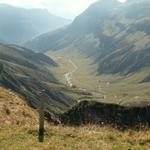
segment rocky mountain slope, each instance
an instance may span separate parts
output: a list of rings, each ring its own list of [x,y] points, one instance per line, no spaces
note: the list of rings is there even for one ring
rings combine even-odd
[[[41,34],[57,29],[66,25],[70,23],[70,20],[50,14],[47,10],[41,9],[30,9],[18,8],[13,6],[2,4],[0,4],[0,40],[1,38],[8,43],[16,44],[20,45],[32,39]]]
[[[57,31],[45,34],[38,37],[32,41],[27,44],[26,46],[35,50],[44,52],[50,50],[72,49],[76,49],[90,57],[94,58],[96,64],[98,65],[97,70],[99,74],[113,74],[117,73],[126,74],[139,71],[144,68],[150,67],[150,34],[149,30],[150,26],[150,3],[148,0],[136,1],[129,1],[126,3],[120,3],[115,0],[102,0],[93,4],[73,21],[71,25],[64,29],[57,30]]]

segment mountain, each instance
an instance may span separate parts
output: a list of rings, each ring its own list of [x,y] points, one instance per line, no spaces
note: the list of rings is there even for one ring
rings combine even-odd
[[[51,59],[47,56],[40,53],[35,53],[27,49],[13,45],[10,45],[0,44],[0,86],[11,90],[16,93],[28,103],[28,105],[34,108],[38,108],[39,106],[40,101],[45,101],[47,110],[56,113],[61,112],[66,109],[71,105],[75,104],[76,102],[75,98],[73,98],[73,96],[69,96],[69,92],[70,94],[71,95],[76,94],[73,90],[66,87],[58,82],[57,80],[51,72],[50,68],[55,67],[57,67],[57,64]]]
[[[8,5],[2,4],[0,4],[0,39],[2,39],[8,43],[16,44],[20,45],[32,39],[41,34],[51,31],[69,24],[71,21],[61,17],[56,16],[51,14],[45,9],[28,9],[20,8]]]
[[[64,49],[77,49],[84,54],[94,59],[96,64],[98,65],[97,70],[98,74],[117,74],[115,73],[126,74],[136,72],[144,68],[150,68],[150,34],[149,30],[150,26],[150,1],[146,0],[132,1],[125,3],[120,3],[115,0],[100,0],[93,4],[73,21],[73,23],[64,29],[60,29],[54,32],[52,32],[42,35],[31,41],[26,45],[29,48],[43,52],[50,50],[54,51]]]

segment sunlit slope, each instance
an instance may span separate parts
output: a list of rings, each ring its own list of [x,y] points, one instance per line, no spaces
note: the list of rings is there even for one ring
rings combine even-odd
[[[38,114],[36,110],[34,110],[28,106],[24,100],[23,100],[18,96],[16,94],[9,90],[3,89],[5,88],[0,87],[0,127],[9,126],[18,126],[25,125],[23,126],[34,125],[38,125]]]
[[[0,145],[3,150],[8,150],[8,146],[11,149],[15,150],[19,149],[26,150],[28,146],[31,149],[43,149],[47,150],[51,149],[56,150],[68,150],[72,149],[72,150],[76,149],[85,150],[100,150],[98,149],[105,150],[121,150],[119,149],[125,150],[129,149],[136,150],[144,150],[142,149],[148,150],[150,146],[150,136],[149,138],[150,131],[148,130],[138,131],[133,131],[131,130],[122,132],[108,127],[87,126],[78,128],[72,127],[56,127],[52,126],[46,129],[45,142],[41,144],[41,143],[38,142],[37,137],[38,137],[37,128],[33,127],[31,128],[27,128],[23,127],[19,129],[10,127],[10,128],[6,127],[1,129],[0,136]]]

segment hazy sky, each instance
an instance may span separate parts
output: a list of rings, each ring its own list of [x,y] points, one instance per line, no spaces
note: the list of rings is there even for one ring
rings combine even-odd
[[[86,9],[90,4],[98,0],[0,0],[0,3],[10,4],[16,6],[28,8],[44,8],[48,9],[51,13],[59,16],[63,16],[63,17],[72,19],[76,16],[78,15]],[[118,0],[123,2],[127,0],[125,0]]]

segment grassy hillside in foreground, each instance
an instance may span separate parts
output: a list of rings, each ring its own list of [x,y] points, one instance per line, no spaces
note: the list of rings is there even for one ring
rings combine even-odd
[[[0,127],[9,126],[27,126],[32,125],[30,126],[37,125],[38,123],[38,115],[37,111],[29,107],[26,102],[25,102],[17,95],[11,91],[4,88],[0,87]]]
[[[148,150],[150,146],[150,130],[148,129],[138,131],[130,130],[123,131],[119,131],[110,127],[105,127],[95,126],[89,125],[81,127],[71,127],[55,126],[46,124],[45,141],[44,143],[39,143],[37,139],[38,139],[38,132],[37,119],[38,121],[37,113],[27,106],[27,104],[20,98],[15,94],[5,89],[0,88],[0,149],[3,150],[26,150],[28,146],[28,150],[51,150],[49,149],[56,150],[97,150],[130,150],[128,149],[135,150]]]
[[[122,132],[111,128],[109,127],[102,127],[94,126],[88,125],[90,126],[86,126],[77,128],[72,127],[50,126],[46,128],[46,132],[45,141],[43,144],[39,143],[37,139],[38,137],[37,128],[35,127],[31,127],[29,128],[21,126],[19,127],[7,127],[7,126],[0,129],[0,146],[2,150],[6,150],[10,149],[17,150],[19,149],[24,150],[28,149],[33,150],[31,149],[40,150],[86,150],[130,150],[128,149],[135,150],[149,150],[150,144],[150,132],[149,130],[137,131],[130,130]]]

